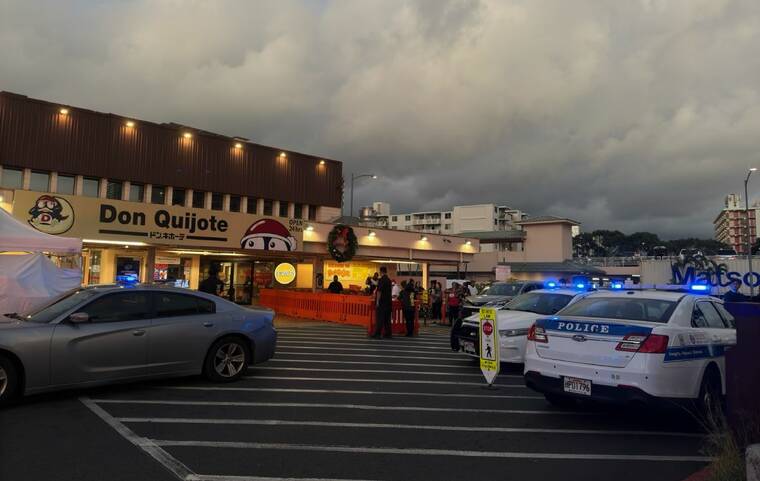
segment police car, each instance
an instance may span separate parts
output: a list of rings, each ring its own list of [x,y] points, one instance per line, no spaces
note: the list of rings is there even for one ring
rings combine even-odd
[[[733,316],[725,309],[721,300],[704,294],[667,291],[622,289],[595,292],[571,304],[554,316],[537,320],[528,334],[524,371],[527,386],[543,394],[552,404],[567,405],[580,398],[612,402],[649,401],[660,400],[695,401],[701,410],[715,408],[725,392],[725,351],[737,343]],[[706,290],[706,286],[694,286],[694,289]]]
[[[588,292],[570,289],[549,287],[551,288],[535,290],[518,296],[498,309],[497,316],[497,324],[499,332],[500,352],[500,361],[508,363],[523,363],[528,331],[535,321],[548,315],[555,314],[570,303],[585,296]],[[452,349],[474,357],[479,357],[478,349],[479,313],[464,319],[461,325],[456,327],[452,330]],[[554,286],[553,282],[547,285]]]

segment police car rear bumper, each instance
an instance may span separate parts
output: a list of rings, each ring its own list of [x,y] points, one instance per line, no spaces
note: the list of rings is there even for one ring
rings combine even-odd
[[[534,371],[529,371],[525,373],[525,382],[527,387],[542,394],[559,395],[579,399],[590,400],[609,403],[617,403],[624,404],[633,402],[652,404],[661,399],[648,394],[639,388],[632,386],[613,386],[597,384],[592,384],[591,392],[590,396],[568,393],[564,391],[564,379],[546,376]]]

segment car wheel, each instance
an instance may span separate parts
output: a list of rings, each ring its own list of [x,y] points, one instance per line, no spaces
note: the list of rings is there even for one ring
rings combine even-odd
[[[0,406],[6,405],[16,397],[18,389],[18,370],[11,360],[4,356],[0,355]]]
[[[218,340],[213,344],[208,353],[204,365],[204,373],[205,377],[214,382],[232,382],[237,380],[244,375],[251,359],[250,348],[244,340],[236,337],[227,337]]]
[[[719,376],[714,369],[708,369],[703,378],[700,389],[699,397],[696,401],[696,406],[698,413],[705,417],[709,417],[715,415],[720,415],[723,411],[723,401],[721,381]]]
[[[563,408],[570,408],[575,407],[576,404],[575,399],[566,396],[554,394],[545,394],[545,399],[552,405],[556,407]]]

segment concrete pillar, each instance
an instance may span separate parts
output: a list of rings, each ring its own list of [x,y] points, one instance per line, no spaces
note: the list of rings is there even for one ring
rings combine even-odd
[[[200,278],[200,255],[193,255],[191,265],[191,272],[189,282],[189,287],[192,289],[197,290],[199,286]]]
[[[22,188],[25,190],[29,190],[30,186],[31,178],[31,169],[25,168],[24,170],[23,168],[22,181]]]
[[[152,195],[152,184],[145,184],[144,189],[143,196],[143,202],[147,203],[151,203]]]
[[[280,201],[276,200],[274,200],[273,203],[273,216],[275,217],[279,217],[279,213]]]
[[[99,179],[98,190],[98,197],[101,198],[106,198],[107,196],[107,191],[108,179],[104,178]]]
[[[131,188],[131,182],[129,181],[124,181],[123,183],[122,192],[122,196],[121,200],[125,201],[129,201],[130,192]]]
[[[295,217],[295,204],[291,202],[288,205],[287,217],[291,219]]]
[[[168,186],[166,187],[165,188],[165,205],[172,205],[173,192],[173,188],[172,186]]]
[[[143,277],[143,282],[148,283],[153,283],[153,276],[155,268],[156,248],[152,246],[147,248],[147,254],[145,260],[145,273]]]
[[[422,268],[422,287],[426,289],[429,289],[429,265],[426,261],[421,264]]]
[[[256,209],[256,214],[259,215],[264,215],[264,204],[265,202],[263,198],[259,198],[258,200],[257,198]]]
[[[230,208],[230,197],[232,197],[228,194],[224,194],[223,197],[223,207],[222,211],[229,212]]]
[[[248,213],[248,196],[241,196],[241,200],[240,211],[242,213]]]
[[[48,190],[49,188],[49,192],[53,192],[53,193],[57,192],[57,186],[58,176],[57,172],[51,172],[50,174],[49,185]]]
[[[194,189],[186,189],[186,195],[185,200],[184,207],[188,208],[192,208],[193,190]]]

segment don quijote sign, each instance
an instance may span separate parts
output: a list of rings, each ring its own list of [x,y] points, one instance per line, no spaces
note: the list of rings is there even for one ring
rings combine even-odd
[[[161,205],[23,191],[15,191],[13,206],[13,216],[44,233],[91,239],[121,241],[141,241],[147,244],[215,248],[230,248],[261,251],[297,251],[302,249],[303,235],[303,219],[280,219],[246,214]]]

